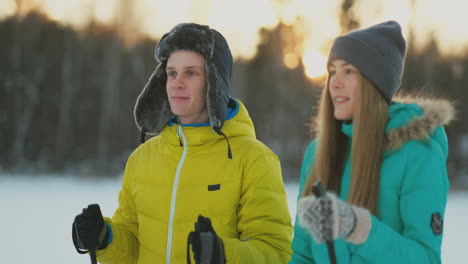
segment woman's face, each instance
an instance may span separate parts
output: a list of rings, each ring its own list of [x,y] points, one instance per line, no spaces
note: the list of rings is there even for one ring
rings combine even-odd
[[[328,87],[330,95],[334,108],[334,117],[338,120],[352,120],[353,118],[356,107],[356,98],[359,90],[362,86],[362,77],[357,68],[343,60],[334,60],[330,65],[328,70],[329,72],[329,87]]]
[[[173,52],[168,59],[166,69],[167,78],[166,89],[171,110],[178,117],[180,124],[191,124],[209,122],[208,114],[206,102],[207,86],[206,78],[205,59],[202,55],[191,51],[182,51]]]

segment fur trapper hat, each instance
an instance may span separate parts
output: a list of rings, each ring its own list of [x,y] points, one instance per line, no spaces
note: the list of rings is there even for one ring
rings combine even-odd
[[[224,37],[217,31],[206,26],[192,23],[183,23],[177,25],[169,32],[163,36],[156,47],[154,55],[156,60],[159,64],[156,68],[137,100],[134,111],[135,121],[142,134],[142,142],[144,139],[145,135],[158,135],[162,130],[168,121],[173,115],[171,111],[166,91],[166,66],[168,58],[173,52],[181,50],[187,50],[196,52],[200,54],[205,58],[206,62],[207,95],[206,95],[209,118],[212,129],[217,133],[222,134],[221,129],[224,123],[229,99],[229,83],[231,76],[233,60],[230,49]]]

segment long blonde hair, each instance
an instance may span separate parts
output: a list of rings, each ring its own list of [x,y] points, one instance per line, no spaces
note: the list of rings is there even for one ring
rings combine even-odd
[[[388,118],[389,105],[371,82],[361,75],[361,89],[357,92],[355,110],[353,118],[353,128],[351,150],[351,181],[347,201],[352,204],[367,208],[374,214],[378,216],[378,200],[380,181],[380,170],[383,158],[385,142],[385,128]],[[349,140],[341,131],[342,121],[334,119],[333,106],[329,92],[329,77],[328,77],[320,99],[320,106],[317,115],[314,119],[312,125],[314,135],[318,140],[314,163],[302,195],[307,196],[312,194],[311,187],[318,179],[326,188],[339,194],[341,190],[341,182],[346,160],[346,154],[349,149]]]

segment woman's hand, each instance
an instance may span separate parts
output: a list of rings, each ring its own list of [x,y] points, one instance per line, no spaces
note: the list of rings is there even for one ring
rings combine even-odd
[[[299,200],[298,211],[300,224],[310,231],[315,241],[321,243],[339,238],[342,238],[351,243],[360,245],[366,241],[371,228],[371,217],[369,211],[366,209],[351,205],[341,200],[333,193],[329,192],[322,197],[310,196],[304,197]]]

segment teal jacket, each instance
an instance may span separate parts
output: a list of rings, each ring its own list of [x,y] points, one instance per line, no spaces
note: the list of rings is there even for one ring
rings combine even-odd
[[[424,263],[428,264],[441,262],[441,246],[443,234],[439,228],[444,215],[449,184],[446,168],[446,161],[448,154],[448,142],[443,126],[452,119],[453,111],[452,106],[445,100],[427,100],[414,103],[393,103],[390,107],[389,120],[386,127],[386,134],[392,151],[388,150],[384,153],[384,159],[381,168],[380,188],[378,204],[380,217],[372,216],[371,228],[367,241],[360,245],[354,245],[342,240],[334,240],[337,259],[337,263],[344,264],[377,263],[381,264],[390,263]],[[330,263],[326,244],[317,244],[306,229],[300,226],[296,215],[292,247],[293,253],[290,263],[314,263],[321,264]],[[306,150],[301,172],[299,198],[309,175],[314,159],[317,141],[313,141]],[[346,200],[350,184],[350,154],[348,153],[339,195],[342,200]],[[352,135],[352,125],[344,124],[342,130],[350,139]]]

